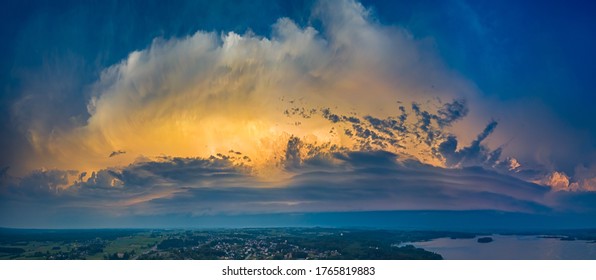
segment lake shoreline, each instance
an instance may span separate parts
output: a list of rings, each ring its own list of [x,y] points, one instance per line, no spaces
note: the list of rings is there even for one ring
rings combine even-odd
[[[525,235],[483,234],[473,238],[458,239],[448,238],[439,238],[428,241],[404,243],[403,246],[410,245],[432,252],[439,254],[446,260],[563,260],[596,260],[596,243],[592,240],[581,240],[574,237],[549,235]],[[482,238],[491,238],[490,242]],[[488,242],[480,242],[481,239]]]

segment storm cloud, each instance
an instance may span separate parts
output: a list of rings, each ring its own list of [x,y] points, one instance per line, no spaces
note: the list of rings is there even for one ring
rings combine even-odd
[[[264,182],[244,167],[235,165],[231,161],[215,157],[209,159],[189,158],[162,158],[155,161],[138,162],[119,169],[109,169],[101,170],[80,181],[75,181],[72,186],[61,186],[67,183],[66,174],[55,171],[38,172],[20,180],[17,184],[4,188],[1,198],[6,211],[3,220],[9,224],[26,217],[32,209],[48,211],[54,215],[75,215],[79,212],[107,216],[187,214],[193,216],[210,215],[361,211],[416,210],[493,210],[537,214],[554,212],[550,188],[527,182],[478,167],[458,169],[446,169],[408,160],[398,162],[398,156],[388,152],[340,152],[327,154],[325,159],[308,160],[299,165],[293,164],[293,175],[280,180]],[[555,202],[565,201],[564,197]]]
[[[407,25],[384,24],[372,9],[352,0],[315,2],[304,18],[281,17],[268,23],[269,31],[194,29],[169,36],[151,36],[150,44],[130,45],[115,60],[90,71],[91,62],[74,55],[48,62],[37,72],[9,85],[11,96],[0,100],[8,115],[1,124],[7,133],[0,160],[0,221],[8,225],[24,220],[54,215],[82,219],[86,217],[126,217],[179,214],[197,215],[414,210],[488,210],[540,214],[562,211],[591,213],[596,181],[596,151],[592,132],[584,133],[566,125],[539,102],[524,99],[498,100],[486,95],[470,80],[444,63],[434,37],[416,36]]]

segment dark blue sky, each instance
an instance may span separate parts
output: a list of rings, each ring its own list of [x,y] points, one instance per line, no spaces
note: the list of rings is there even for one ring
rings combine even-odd
[[[570,125],[576,125],[595,133],[596,123],[591,116],[596,99],[596,82],[592,77],[596,70],[596,57],[592,54],[596,46],[596,38],[592,35],[596,29],[596,20],[594,16],[595,4],[590,1],[416,1],[416,3],[395,3],[401,1],[370,1],[382,21],[395,22],[404,26],[416,36],[435,38],[440,54],[449,66],[462,73],[476,83],[484,94],[503,99],[516,99],[522,97],[530,97],[542,100]]]

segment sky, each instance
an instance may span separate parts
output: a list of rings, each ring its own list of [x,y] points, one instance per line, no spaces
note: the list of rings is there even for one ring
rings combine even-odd
[[[596,123],[592,112],[596,101],[593,76],[596,71],[593,5],[584,1],[549,1],[541,3],[510,1],[308,1],[177,1],[168,4],[162,1],[9,1],[2,11],[0,58],[0,227],[40,228],[264,226],[312,225],[440,228],[450,219],[463,227],[594,227],[596,219]]]

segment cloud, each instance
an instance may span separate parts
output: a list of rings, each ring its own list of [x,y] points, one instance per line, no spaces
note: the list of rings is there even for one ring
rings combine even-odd
[[[561,172],[552,172],[549,176],[545,177],[541,183],[545,185],[551,186],[553,189],[558,190],[566,190],[569,186],[569,177],[565,174]]]
[[[596,192],[578,192],[574,191],[570,192],[566,191],[561,191],[559,192],[553,192],[548,195],[549,203],[558,209],[562,212],[567,212],[576,214],[587,213],[592,215],[596,214],[594,207],[596,200]]]
[[[47,77],[27,88],[12,106],[12,118],[27,141],[26,151],[7,164],[18,173],[12,178],[6,169],[0,170],[2,207],[12,214],[50,208],[52,214],[122,215],[242,213],[393,210],[461,210],[482,209],[536,213],[573,209],[572,201],[591,201],[589,193],[560,194],[559,190],[595,191],[594,147],[568,145],[591,138],[577,138],[534,104],[508,103],[484,98],[474,85],[441,63],[432,38],[417,38],[400,26],[385,26],[376,20],[373,13],[355,0],[320,2],[314,6],[310,22],[304,27],[285,17],[273,23],[269,37],[247,33],[198,31],[183,37],[155,38],[148,47],[130,52],[125,59],[102,70],[97,80],[83,87],[76,67]],[[67,92],[75,92],[86,106],[68,103]],[[585,155],[560,158],[584,149]],[[52,85],[45,95],[44,84]]]
[[[576,174],[579,173],[574,182],[566,173],[554,171],[549,174],[543,177],[538,183],[552,187],[556,191],[596,191],[596,177],[581,177],[581,171],[576,172]]]
[[[318,153],[314,156],[301,158],[300,141],[295,138],[288,141],[289,153],[282,165],[292,172],[281,178],[265,180],[251,171],[251,167],[237,163],[226,155],[198,158],[158,157],[153,159],[141,158],[134,163],[123,167],[103,169],[89,175],[51,170],[40,170],[2,187],[0,202],[6,214],[0,215],[0,223],[8,225],[33,223],[43,219],[64,223],[61,216],[76,221],[83,221],[87,218],[102,220],[108,227],[110,219],[133,221],[138,217],[165,217],[169,215],[195,217],[284,213],[322,213],[364,211],[469,211],[485,210],[532,215],[566,215],[570,213],[593,213],[592,192],[556,192],[549,187],[518,179],[509,175],[479,167],[468,167],[453,169],[432,166],[385,151],[342,151]]]
[[[380,151],[366,152],[341,152],[331,153],[316,160],[307,160],[297,164],[292,157],[287,158],[294,171],[292,176],[280,180],[264,182],[243,166],[236,165],[228,159],[214,157],[206,159],[196,158],[173,158],[169,157],[135,163],[122,168],[114,168],[101,170],[67,188],[59,186],[68,182],[66,173],[54,171],[40,171],[22,179],[18,184],[4,189],[0,198],[5,206],[25,200],[27,209],[45,208],[58,215],[81,211],[86,215],[161,215],[187,213],[191,215],[242,214],[349,211],[404,210],[494,210],[530,213],[544,213],[552,210],[544,198],[550,189],[481,168],[446,169],[408,160],[400,163],[396,154]],[[12,219],[19,219],[17,207],[10,210],[16,214]],[[9,219],[5,218],[4,223],[10,223]]]
[[[119,151],[114,151],[111,153],[110,153],[108,157],[112,157],[117,156],[123,154],[127,153],[125,152],[127,151],[117,150]]]
[[[442,142],[439,146],[438,151],[446,160],[446,166],[480,166],[493,163],[500,158],[500,151],[499,149],[491,151],[485,146],[480,144],[494,131],[498,123],[495,121],[491,121],[485,128],[469,146],[457,150],[458,143],[455,136],[449,136],[446,141]]]
[[[347,0],[328,3],[322,1],[315,4],[308,25],[300,26],[289,18],[280,18],[272,26],[270,35],[207,32],[200,30],[183,38],[155,38],[148,48],[130,52],[125,59],[102,70],[98,79],[90,85],[81,85],[80,69],[85,69],[85,62],[75,56],[47,68],[68,68],[68,71],[44,70],[53,74],[43,79],[32,79],[19,100],[12,105],[12,118],[28,142],[21,155],[6,163],[19,176],[36,169],[80,170],[89,173],[104,168],[129,164],[140,156],[206,157],[231,150],[238,151],[250,159],[250,164],[263,170],[280,167],[288,139],[295,136],[306,146],[321,145],[358,150],[382,149],[437,166],[497,165],[502,156],[516,160],[523,166],[532,165],[547,172],[562,171],[571,174],[568,162],[576,159],[562,159],[565,155],[578,154],[564,135],[576,135],[568,131],[540,136],[525,127],[540,127],[539,121],[553,123],[533,102],[509,104],[484,98],[474,85],[442,64],[432,38],[416,38],[405,28],[380,24],[372,12],[358,2]],[[499,126],[490,139],[477,138],[479,133],[492,118],[499,119]],[[75,92],[78,99],[87,98],[87,106],[62,102]],[[127,151],[115,157],[114,151]],[[583,149],[588,156],[593,149]],[[446,151],[438,151],[440,143]],[[566,128],[563,123],[553,127]]]
[[[2,189],[3,193],[6,192],[10,195],[13,194],[21,194],[29,197],[42,198],[58,193],[62,190],[68,188],[70,183],[72,180],[71,178],[77,175],[77,171],[71,170],[67,171],[63,170],[37,170],[30,173],[26,176],[17,180],[12,180],[3,182],[14,186],[10,188]],[[7,186],[3,184],[5,188]]]
[[[39,129],[26,120],[19,121],[27,128],[30,144],[36,147],[34,156],[23,158],[16,165],[27,168],[76,169],[89,172],[110,166],[128,164],[141,155],[157,156],[161,154],[179,157],[208,156],[234,149],[249,157],[252,165],[270,167],[284,157],[287,140],[294,136],[309,144],[328,142],[338,146],[352,148],[354,140],[333,128],[338,116],[353,117],[350,112],[356,112],[373,130],[360,124],[347,128],[360,137],[358,147],[378,147],[393,135],[386,126],[404,125],[402,119],[393,120],[390,116],[402,113],[395,102],[416,103],[417,113],[428,112],[435,123],[443,129],[467,114],[465,99],[472,91],[468,83],[445,69],[430,47],[430,42],[414,39],[404,28],[383,26],[375,22],[368,10],[355,1],[340,1],[332,3],[319,2],[313,9],[312,20],[322,22],[318,30],[311,26],[301,27],[288,18],[282,18],[273,24],[270,37],[263,37],[252,34],[220,33],[200,31],[185,37],[168,39],[158,38],[146,49],[131,52],[126,59],[102,71],[100,78],[88,89],[87,120],[58,128],[45,122]],[[303,117],[317,111],[317,117],[290,119],[283,113],[299,105],[307,111],[300,111]],[[431,153],[428,147],[413,148],[414,142],[404,145],[394,138],[390,146],[406,146],[415,152]],[[121,150],[127,153],[106,159],[105,155]],[[438,96],[453,103],[428,102]],[[428,155],[424,160],[439,165],[436,158]]]

